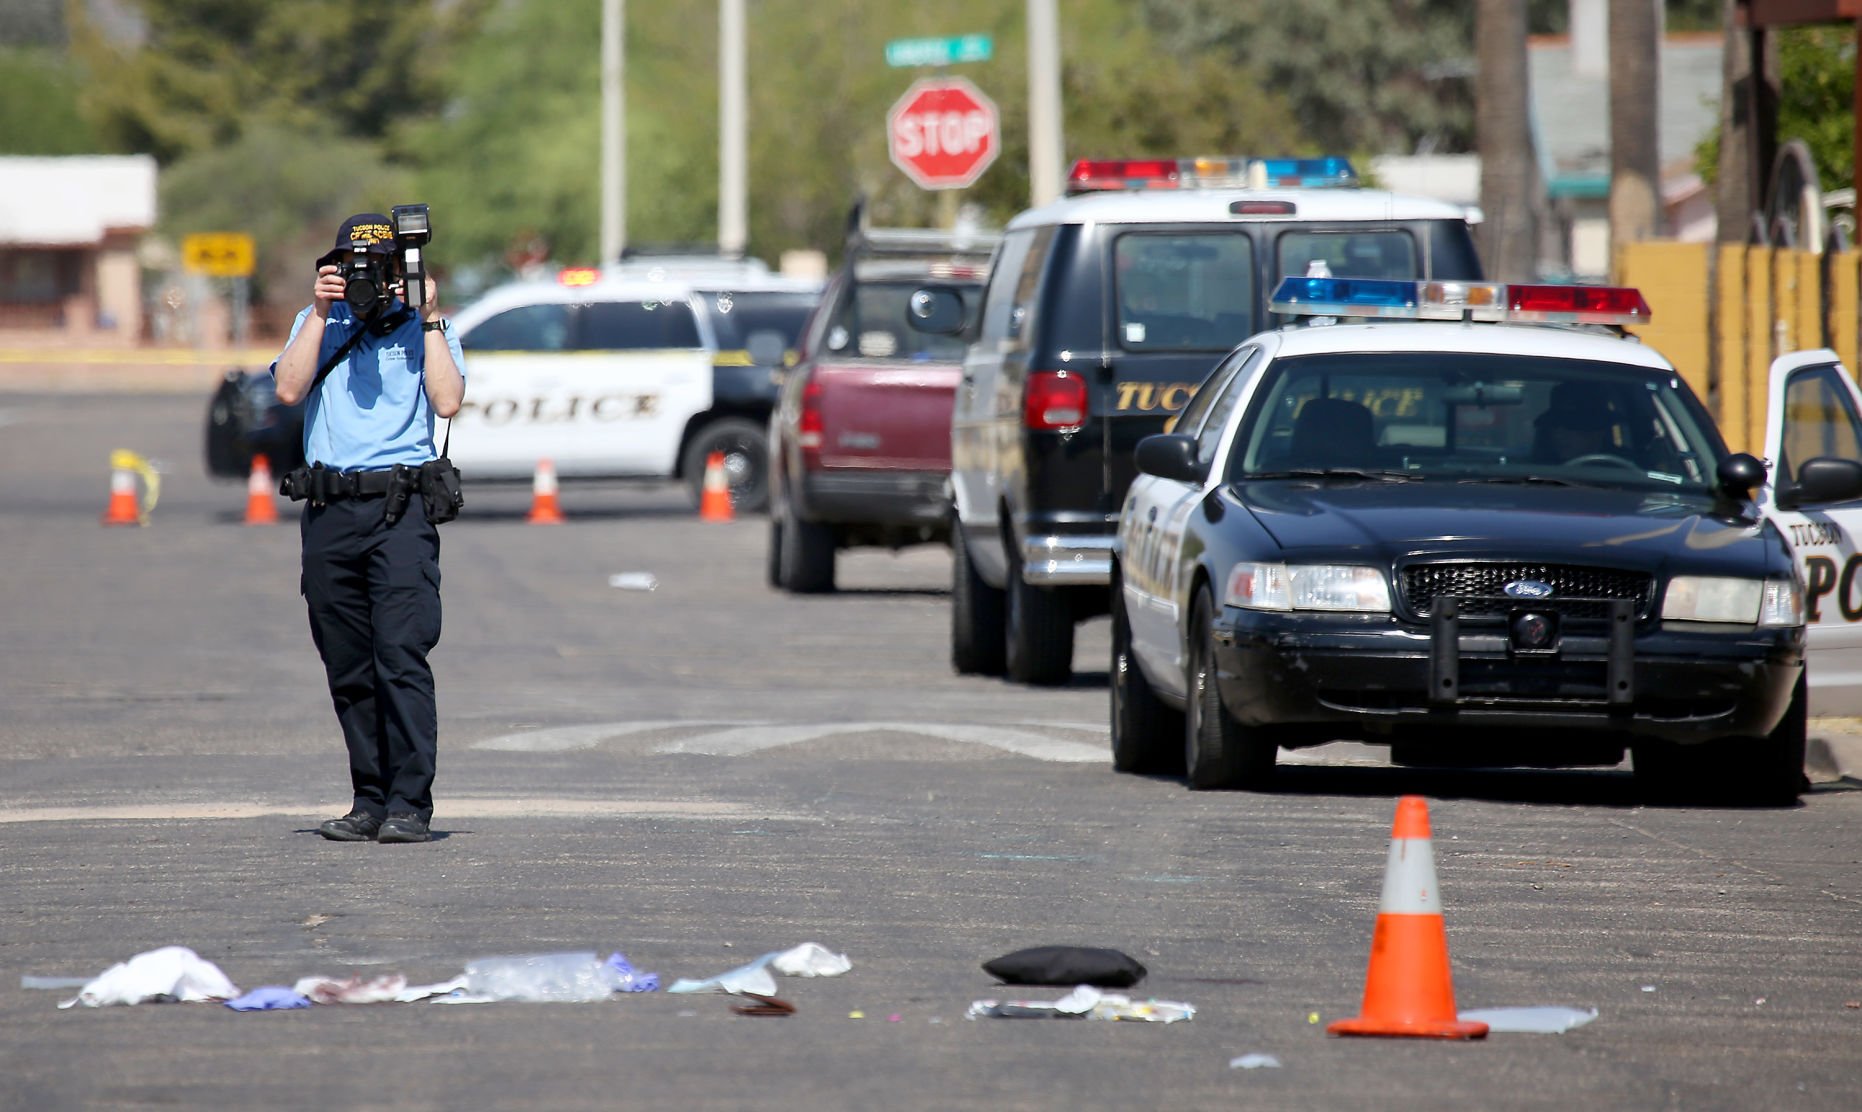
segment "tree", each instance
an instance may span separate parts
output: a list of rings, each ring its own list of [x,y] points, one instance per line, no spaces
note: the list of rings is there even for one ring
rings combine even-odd
[[[326,128],[351,137],[389,141],[403,119],[437,113],[443,92],[435,78],[452,42],[478,20],[486,0],[141,0],[148,33],[141,47],[125,48],[108,41],[85,16],[73,20],[73,48],[87,71],[84,109],[104,141],[123,149],[152,153],[165,164],[186,154],[228,144],[255,122],[272,122],[318,134]]]
[[[1610,110],[1611,174],[1608,207],[1612,250],[1660,234],[1662,227],[1658,127],[1660,48],[1657,10],[1649,0],[1626,0],[1611,6],[1608,25]]]
[[[30,48],[0,48],[0,154],[25,155],[66,155],[98,152],[97,137],[78,112],[79,78],[74,69],[59,56],[47,50]]]
[[[1476,132],[1481,163],[1480,203],[1485,219],[1479,230],[1480,252],[1491,278],[1508,281],[1532,278],[1536,270],[1539,181],[1532,150],[1527,90],[1518,77],[1526,67],[1526,11],[1522,0],[1479,0],[1476,10],[1476,43],[1478,55]]]
[[[1812,152],[1823,190],[1853,187],[1855,181],[1854,148],[1855,115],[1853,102],[1856,42],[1852,32],[1846,27],[1809,26],[1775,29],[1766,37],[1776,40],[1778,92],[1776,135],[1779,144],[1792,139],[1804,140]],[[1718,178],[1721,126],[1717,127],[1696,149],[1696,169],[1711,184]],[[1770,165],[1756,167],[1761,190],[1771,172]]]

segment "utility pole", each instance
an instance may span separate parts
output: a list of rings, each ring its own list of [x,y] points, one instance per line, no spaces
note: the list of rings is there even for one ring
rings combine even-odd
[[[746,184],[746,45],[744,0],[720,0],[719,22],[720,78],[720,114],[719,250],[722,255],[735,258],[744,256],[747,241]]]
[[[1059,50],[1059,28],[1055,0],[1027,0],[1026,15],[1028,44],[1029,172],[1032,206],[1042,205],[1061,197],[1064,153]]]
[[[1480,203],[1484,220],[1477,233],[1488,278],[1500,281],[1522,281],[1536,277],[1537,238],[1535,193],[1539,185],[1528,118],[1527,18],[1525,0],[1479,0],[1476,10],[1476,141],[1481,167]]]
[[[1660,164],[1658,138],[1661,13],[1658,0],[1618,0],[1610,6],[1609,33],[1611,176],[1608,206],[1612,265],[1625,245],[1662,234],[1663,216],[1660,204]]]
[[[624,75],[624,0],[603,0],[601,36],[601,82],[602,104],[600,239],[598,264],[618,263],[626,239],[625,122]]]

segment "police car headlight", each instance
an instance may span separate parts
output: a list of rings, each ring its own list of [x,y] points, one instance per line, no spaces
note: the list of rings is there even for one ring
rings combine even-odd
[[[1786,627],[1802,624],[1804,619],[1802,593],[1794,579],[1772,579],[1762,580],[1726,577],[1679,576],[1671,580],[1663,603],[1662,619],[1671,620],[1747,624],[1771,627]]]
[[[1341,565],[1289,565],[1251,562],[1236,564],[1229,578],[1225,601],[1228,605],[1252,609],[1387,612],[1391,608],[1387,581],[1379,568]]]

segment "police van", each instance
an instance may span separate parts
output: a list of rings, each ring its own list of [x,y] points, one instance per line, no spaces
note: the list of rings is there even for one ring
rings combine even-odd
[[[519,282],[494,289],[451,317],[467,357],[468,387],[460,412],[450,423],[450,454],[469,482],[531,479],[540,460],[549,460],[560,479],[677,478],[687,483],[696,498],[709,454],[722,454],[734,505],[740,511],[762,511],[768,502],[766,423],[776,394],[770,367],[757,363],[747,352],[790,349],[819,296],[819,283],[754,274],[624,264],[610,269],[568,268],[551,280]]]
[[[1482,275],[1466,207],[1363,188],[1347,159],[1081,160],[1070,171],[1067,197],[1016,216],[1007,227],[979,307],[952,286],[925,286],[911,302],[913,327],[963,336],[968,345],[952,419],[953,545],[952,660],[959,673],[1006,674],[1017,682],[1059,684],[1071,675],[1075,623],[1107,612],[1117,514],[1134,475],[1133,448],[1184,408],[1216,360],[1248,336],[1279,323],[1266,300],[1282,276],[1317,271],[1342,277],[1479,279]]]

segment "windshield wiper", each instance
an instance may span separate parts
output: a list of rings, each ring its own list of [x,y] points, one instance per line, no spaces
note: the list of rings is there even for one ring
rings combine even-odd
[[[1456,482],[1465,484],[1474,483],[1536,485],[1543,485],[1567,487],[1595,487],[1599,484],[1537,474],[1505,475],[1473,476],[1460,478]]]
[[[1275,471],[1251,473],[1239,477],[1241,481],[1299,478],[1328,479],[1350,479],[1387,482],[1409,482],[1422,477],[1409,472],[1397,470],[1375,470],[1335,467],[1331,468],[1299,468]]]

